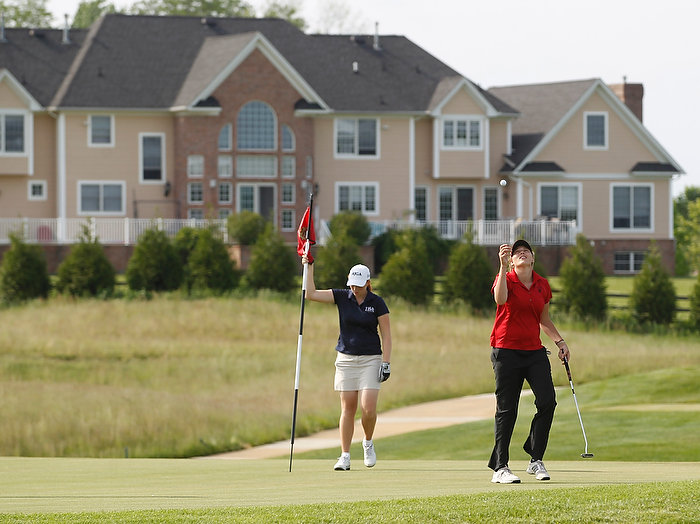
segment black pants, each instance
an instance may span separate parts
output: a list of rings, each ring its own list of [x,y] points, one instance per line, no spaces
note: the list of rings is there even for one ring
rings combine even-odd
[[[510,443],[517,416],[520,396],[525,379],[528,383],[535,396],[536,412],[532,420],[528,437],[523,447],[533,460],[542,460],[545,452],[553,419],[556,403],[556,397],[552,379],[550,362],[545,348],[533,351],[492,348],[491,359],[494,371],[496,389],[495,444],[488,466],[495,471],[508,465]]]

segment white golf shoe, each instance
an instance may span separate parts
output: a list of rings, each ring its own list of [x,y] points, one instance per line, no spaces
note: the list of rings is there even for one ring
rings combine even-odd
[[[504,484],[519,483],[521,482],[520,478],[513,474],[509,467],[505,466],[494,472],[491,482],[494,483],[500,483]]]
[[[349,455],[341,455],[336,463],[334,467],[334,470],[339,471],[346,471],[350,470],[350,459]]]
[[[543,481],[546,480],[550,480],[550,476],[541,460],[540,460],[530,462],[526,470],[527,473],[530,474],[535,475],[535,479]]]
[[[373,445],[373,441],[369,441],[363,440],[364,463],[366,467],[373,467],[376,463],[377,458],[376,457],[376,453]]]

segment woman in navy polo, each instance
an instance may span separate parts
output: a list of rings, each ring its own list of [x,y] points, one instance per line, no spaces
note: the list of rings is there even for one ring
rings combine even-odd
[[[493,470],[492,483],[519,483],[520,479],[508,468],[509,447],[517,415],[519,400],[524,380],[528,381],[535,398],[536,412],[532,420],[529,434],[523,448],[532,457],[526,471],[538,480],[550,480],[549,475],[542,461],[546,448],[555,410],[556,400],[548,354],[540,339],[540,329],[555,342],[559,350],[558,356],[562,361],[569,358],[569,348],[554,325],[549,315],[549,304],[552,294],[548,281],[534,271],[534,253],[526,240],[518,240],[512,245],[504,244],[499,247],[500,270],[493,283],[492,292],[497,305],[496,316],[490,339],[492,349],[491,358],[495,376],[496,390],[495,443],[488,466]]]
[[[361,420],[364,433],[363,446],[365,467],[373,467],[377,462],[372,439],[377,419],[377,405],[380,383],[388,379],[390,374],[390,360],[392,345],[389,311],[383,299],[371,291],[370,273],[366,265],[355,265],[349,272],[347,283],[350,289],[336,289],[316,290],[314,280],[313,265],[305,255],[301,262],[308,263],[307,286],[305,297],[309,300],[325,303],[335,303],[338,309],[340,330],[336,350],[334,389],[340,392],[341,412],[339,425],[342,453],[334,467],[335,470],[345,471],[350,469],[350,448],[354,431],[355,417],[359,403],[362,415]]]

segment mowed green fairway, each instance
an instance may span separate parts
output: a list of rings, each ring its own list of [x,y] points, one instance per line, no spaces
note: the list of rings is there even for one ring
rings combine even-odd
[[[373,470],[362,467],[341,473],[332,471],[324,460],[296,460],[290,474],[287,460],[154,459],[1,458],[0,463],[0,509],[5,513],[104,512],[143,510],[235,508],[403,499],[497,492],[540,491],[554,489],[686,480],[700,481],[700,466],[696,463],[638,463],[586,460],[549,462],[548,467],[557,473],[550,482],[538,482],[523,473],[523,484],[507,486],[490,484],[482,461],[381,461]],[[513,462],[513,470],[523,471],[527,463]],[[236,510],[228,512],[235,517]]]

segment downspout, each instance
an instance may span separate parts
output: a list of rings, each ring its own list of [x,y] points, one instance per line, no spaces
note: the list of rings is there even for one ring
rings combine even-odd
[[[523,199],[522,194],[523,189],[521,188],[524,186],[528,188],[529,196],[529,216],[527,219],[528,221],[532,220],[533,200],[532,187],[530,183],[525,181],[519,176],[517,177],[516,200],[516,214],[518,218],[523,218],[523,207],[522,203]]]
[[[65,137],[65,113],[59,113],[57,121],[57,155],[56,159],[57,169],[57,218],[59,219],[58,230],[58,242],[64,242],[66,233],[65,229],[66,209],[66,161],[65,146],[66,142]]]
[[[409,209],[411,212],[411,222],[415,222],[415,142],[415,117],[411,117],[409,121],[409,159],[408,157],[409,165]]]

